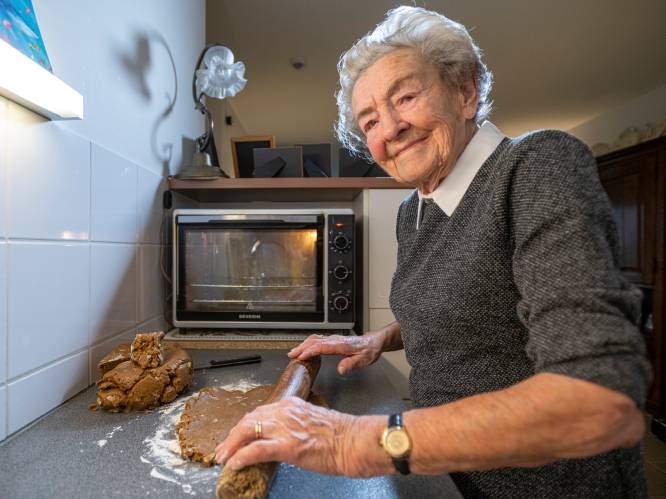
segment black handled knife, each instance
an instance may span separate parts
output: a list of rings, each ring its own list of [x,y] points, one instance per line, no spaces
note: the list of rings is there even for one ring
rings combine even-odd
[[[258,363],[262,361],[261,355],[254,355],[250,356],[230,359],[222,360],[213,360],[207,365],[195,367],[194,370],[212,369],[213,368],[232,366],[241,365],[247,364]]]

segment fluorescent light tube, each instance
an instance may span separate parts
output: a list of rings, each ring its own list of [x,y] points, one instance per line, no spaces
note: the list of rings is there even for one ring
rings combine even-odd
[[[53,120],[72,119],[83,119],[83,96],[57,77],[3,40],[0,40],[0,94],[24,106],[41,115]]]

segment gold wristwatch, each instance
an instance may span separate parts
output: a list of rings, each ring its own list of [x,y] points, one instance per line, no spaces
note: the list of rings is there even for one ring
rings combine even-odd
[[[380,444],[390,456],[397,471],[404,475],[410,473],[408,458],[412,447],[411,440],[407,432],[402,423],[402,413],[389,415],[388,426],[384,431],[381,438]]]

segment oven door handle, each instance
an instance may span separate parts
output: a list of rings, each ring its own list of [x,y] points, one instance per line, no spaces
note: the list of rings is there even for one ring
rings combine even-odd
[[[277,220],[259,220],[247,221],[225,220],[209,220],[206,225],[231,229],[268,229],[273,228],[296,229],[308,229],[317,228],[318,224],[314,223],[292,222]]]

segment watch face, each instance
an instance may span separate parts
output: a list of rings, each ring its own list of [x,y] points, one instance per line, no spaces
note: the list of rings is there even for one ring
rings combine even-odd
[[[385,441],[385,446],[386,450],[392,457],[397,458],[403,457],[409,452],[411,445],[408,435],[403,430],[391,430],[386,436]]]

